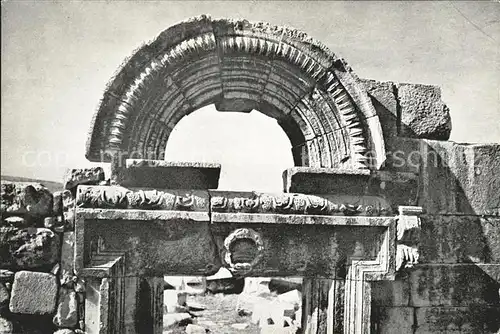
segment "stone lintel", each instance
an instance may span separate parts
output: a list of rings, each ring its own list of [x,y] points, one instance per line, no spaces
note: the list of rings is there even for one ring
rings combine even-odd
[[[214,163],[190,162],[170,162],[161,160],[127,159],[125,168],[120,169],[121,176],[118,179],[119,184],[126,187],[139,187],[163,189],[217,189],[222,165]]]
[[[399,205],[415,205],[417,200],[418,182],[418,174],[410,172],[378,171],[360,170],[348,170],[324,168],[296,167],[284,170],[283,175],[284,191],[288,193],[297,192],[307,194],[348,194],[352,196],[380,195],[390,200],[392,205],[396,207]]]

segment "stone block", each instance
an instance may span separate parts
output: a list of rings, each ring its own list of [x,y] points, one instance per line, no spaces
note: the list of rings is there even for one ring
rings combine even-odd
[[[373,329],[377,333],[413,333],[414,325],[414,308],[410,307],[374,307],[372,310],[372,315],[371,320]]]
[[[410,287],[408,279],[399,278],[394,281],[375,281],[371,283],[372,305],[378,307],[400,307],[409,305],[410,295]]]
[[[500,328],[500,307],[472,306],[468,307],[423,307],[415,309],[417,326],[415,332],[419,334],[428,333],[497,333]]]
[[[360,79],[360,83],[364,86],[380,119],[380,123],[384,133],[384,137],[394,136],[398,136],[398,102],[395,93],[395,86],[393,82],[381,82],[374,80],[364,79]]]
[[[67,328],[63,328],[65,329],[60,329],[54,332],[54,334],[75,334],[75,331],[72,330]]]
[[[0,316],[0,333],[3,334],[15,334],[14,331],[14,324],[9,320]]]
[[[60,261],[61,265],[60,278],[61,286],[71,282],[74,274],[73,268],[74,264],[74,255],[75,239],[74,232],[66,232],[63,234]]]
[[[50,274],[38,272],[24,271],[20,271],[15,274],[14,282],[12,287],[11,296],[9,307],[11,312],[23,314],[32,314],[41,315],[53,313],[55,309],[58,291],[57,280],[56,276]]]
[[[470,264],[463,265],[417,265],[414,270],[409,270],[410,296],[410,306],[418,307],[439,306],[500,305],[500,297],[498,293],[500,284],[477,266]]]
[[[64,189],[72,191],[79,185],[98,185],[102,181],[104,181],[105,177],[103,168],[99,167],[95,167],[91,168],[75,169],[70,169],[66,171],[64,178]]]
[[[193,322],[190,314],[188,313],[169,313],[163,315],[163,328],[165,329],[170,328],[177,325],[179,326],[186,325]]]
[[[203,327],[198,325],[188,324],[185,330],[185,333],[188,334],[203,334],[207,333],[206,329]]]
[[[451,130],[451,118],[449,114],[449,109],[441,99],[441,91],[439,87],[429,85],[411,84],[401,83],[397,85],[397,92],[400,111],[401,115],[400,136],[441,140],[448,140]]]
[[[53,205],[53,197],[49,190],[43,185],[38,183],[20,182],[12,182],[2,181],[1,186],[1,203],[0,210],[2,216],[17,215],[35,217],[44,217],[52,215]]]
[[[10,294],[9,290],[7,288],[4,283],[0,283],[0,314],[1,314],[7,309],[9,304]]]
[[[213,163],[198,163],[176,162],[170,162],[158,160],[126,159],[126,168],[122,168],[120,172],[122,174],[119,179],[119,184],[126,187],[151,187],[159,189],[199,189],[203,190],[210,189],[217,189],[220,175],[221,165]]]
[[[457,215],[421,215],[421,239],[419,249],[420,256],[419,263],[478,263],[482,262],[487,263],[500,263],[500,217],[488,217]]]
[[[59,295],[57,309],[56,313],[53,319],[54,324],[59,327],[65,327],[72,328],[76,326],[78,321],[78,306],[75,291],[65,288],[61,288],[59,291]]]
[[[55,216],[59,216],[63,214],[64,207],[63,198],[63,193],[62,191],[58,191],[53,193],[53,205],[52,214]]]
[[[59,236],[47,228],[28,228],[24,229],[0,227],[0,240],[3,240],[0,244],[0,266],[8,268],[30,269],[44,267],[44,268],[51,267],[59,260]]]

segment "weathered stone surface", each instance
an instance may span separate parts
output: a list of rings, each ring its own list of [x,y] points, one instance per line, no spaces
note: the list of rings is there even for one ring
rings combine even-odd
[[[77,209],[75,271],[79,272],[85,268],[90,268],[100,263],[98,262],[84,262],[85,258],[84,254],[94,247],[102,250],[104,246],[108,253],[115,251],[117,255],[127,251],[127,257],[126,276],[132,276],[136,275],[157,277],[167,273],[182,275],[211,275],[220,268],[220,258],[215,244],[211,235],[208,212],[190,212],[155,210],[146,211],[142,210],[111,210]],[[92,259],[99,261],[99,256]]]
[[[418,184],[419,190],[418,197],[418,205],[423,207],[429,213],[461,213],[494,216],[500,215],[500,176],[496,171],[500,169],[500,144],[483,144],[477,145],[457,144],[452,142],[403,138],[388,138],[386,169],[402,172],[415,172],[420,174]]]
[[[72,285],[74,273],[73,269],[74,263],[74,257],[75,237],[74,232],[64,232],[62,240],[61,255],[60,260],[61,268],[59,277],[61,285],[65,285],[69,284]]]
[[[185,330],[185,333],[188,334],[203,334],[207,333],[206,329],[204,327],[197,325],[192,324],[188,324]]]
[[[63,328],[65,329],[60,329],[54,332],[54,334],[75,334],[75,331],[71,330],[73,329]]]
[[[96,185],[105,179],[104,170],[100,167],[92,167],[94,168],[74,169],[68,169],[64,178],[64,189],[70,190],[74,190],[78,185]]]
[[[3,334],[15,334],[14,331],[14,327],[13,323],[9,320],[0,316],[0,333]]]
[[[53,319],[54,324],[59,327],[66,327],[71,328],[76,326],[78,321],[78,307],[77,302],[76,295],[75,291],[65,288],[60,288],[59,293],[58,304],[56,313]]]
[[[10,296],[10,292],[9,291],[3,283],[0,283],[0,314],[3,314],[8,308]],[[0,332],[1,334],[1,330]]]
[[[62,191],[58,191],[53,193],[53,206],[52,213],[54,216],[58,216],[62,215],[64,208],[63,197],[63,193]]]
[[[191,314],[187,313],[169,313],[164,315],[163,316],[163,328],[170,328],[176,325],[180,325],[179,326],[188,324],[192,322]]]
[[[377,333],[413,333],[414,327],[414,308],[410,307],[377,307],[372,307],[372,316],[371,320],[373,329]]]
[[[360,201],[373,199],[377,196],[386,200],[372,203],[372,206],[391,206],[395,208],[400,205],[415,205],[418,194],[418,177],[417,173],[388,171],[372,171],[370,172],[366,170],[350,171],[322,168],[298,167],[294,167],[285,170],[283,173],[284,191],[311,194],[347,195]]]
[[[21,228],[23,227],[27,227],[31,225],[35,225],[36,220],[31,219],[27,219],[20,217],[16,216],[12,216],[4,219],[0,222],[0,227],[4,226],[9,227],[17,227]]]
[[[126,168],[122,169],[119,184],[126,187],[153,187],[157,189],[198,189],[202,190],[211,189],[217,189],[219,181],[221,166],[220,164],[210,163],[169,162],[161,160],[149,160],[127,159],[126,164]]]
[[[0,282],[5,282],[10,281],[12,280],[14,276],[14,272],[13,272],[9,270],[4,269],[0,269]]]
[[[500,328],[500,307],[471,306],[469,307],[423,307],[415,309],[417,327],[415,333],[421,334],[426,333],[492,333],[497,333]]]
[[[0,266],[7,268],[20,268],[22,269],[44,267],[52,267],[59,259],[59,236],[47,228],[30,228],[24,229],[0,227]]]
[[[451,215],[447,216],[441,215],[423,215],[421,218],[421,239],[419,247],[419,263],[468,263],[472,262],[477,263],[500,263],[500,241],[498,237],[500,234],[500,217],[490,217]]]
[[[500,287],[500,283],[493,279],[478,267],[470,264],[465,265],[419,265],[413,270],[409,270],[410,298],[409,306],[419,307],[434,306],[441,306],[500,305],[500,296],[498,293]]]
[[[380,121],[384,134],[384,138],[398,135],[399,131],[398,130],[398,104],[395,92],[396,88],[394,82],[383,82],[367,79],[360,79],[361,84],[364,86],[380,119]]]
[[[409,283],[407,279],[398,278],[394,281],[376,281],[371,283],[372,303],[373,306],[380,306],[395,307],[408,306],[410,298],[410,287]]]
[[[58,291],[57,283],[57,279],[54,275],[45,273],[25,271],[20,271],[15,274],[14,282],[12,287],[11,296],[9,307],[11,312],[25,314],[36,314],[40,315],[54,313]]]
[[[195,211],[208,211],[209,201],[208,191],[199,190],[169,190],[133,189],[129,189],[119,186],[79,186],[77,193],[76,203],[79,208],[124,209],[155,210]]]
[[[451,130],[451,120],[448,108],[441,99],[441,89],[436,86],[399,83],[397,87],[398,100],[401,114],[401,125],[400,136],[442,140],[448,140]]]
[[[33,217],[43,217],[52,215],[53,203],[53,197],[49,190],[41,184],[25,182],[18,182],[14,183],[10,182],[2,181],[1,186],[1,203],[0,210],[3,215],[25,215]]]

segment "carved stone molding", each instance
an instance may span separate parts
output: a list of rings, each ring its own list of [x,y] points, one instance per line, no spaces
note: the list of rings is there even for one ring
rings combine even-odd
[[[409,268],[418,263],[419,255],[418,247],[420,240],[421,225],[420,216],[423,212],[423,208],[415,206],[399,206],[399,215],[397,218],[397,238],[396,261],[396,270],[399,270],[404,267]]]
[[[118,186],[79,186],[77,190],[76,203],[77,207],[82,208],[124,209],[159,210],[198,211],[208,210],[208,193],[201,191],[181,191],[177,190],[167,191],[134,189],[134,190],[129,189]]]
[[[300,214],[311,215],[331,215],[354,216],[389,216],[391,213],[390,205],[384,200],[380,198],[372,196],[357,197],[355,196],[319,196],[311,195],[286,193],[282,194],[266,194],[254,193],[244,196],[240,196],[236,193],[219,194],[215,192],[211,194],[210,204],[213,212],[231,212],[254,213]]]
[[[333,167],[341,164],[347,168],[378,168],[385,160],[385,146],[379,119],[364,87],[359,83],[347,64],[324,45],[296,29],[276,26],[266,23],[243,20],[213,19],[207,16],[201,16],[181,23],[165,30],[157,38],[140,49],[119,70],[108,86],[94,119],[85,155],[92,161],[110,161],[113,153],[139,154],[143,158],[161,159],[164,154],[166,143],[173,128],[183,116],[203,106],[213,103],[220,105],[225,101],[242,100],[247,105],[280,120],[282,126],[299,153],[294,157],[303,165],[319,167]],[[374,153],[372,161],[368,161],[367,152]],[[240,84],[243,76],[246,85]],[[250,62],[250,67],[241,65]]]

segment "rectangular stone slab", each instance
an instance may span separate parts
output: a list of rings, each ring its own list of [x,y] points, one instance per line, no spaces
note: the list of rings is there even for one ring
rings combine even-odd
[[[187,162],[171,162],[159,160],[127,159],[125,168],[120,169],[121,174],[120,185],[127,187],[149,187],[159,189],[217,189],[220,175],[221,165],[214,163],[203,163],[197,162],[193,163]]]
[[[391,230],[394,219],[390,217],[353,217],[298,215],[232,213],[221,213],[213,212],[212,217],[212,233],[224,259],[228,248],[225,245],[233,232],[239,229],[251,229],[259,235],[263,243],[262,258],[252,269],[250,276],[290,276],[319,277],[345,279],[346,271],[352,259],[369,260],[375,260],[379,254],[384,239]],[[238,259],[252,258],[255,254],[252,249],[238,248],[235,243],[230,255],[234,262]]]
[[[117,210],[95,209],[78,209],[76,215],[76,242],[75,271],[90,276],[107,275],[99,269],[115,258],[125,260],[126,276],[161,276],[165,274],[180,275],[207,275],[214,274],[220,267],[219,257],[211,236],[208,212],[157,211],[149,210]]]

